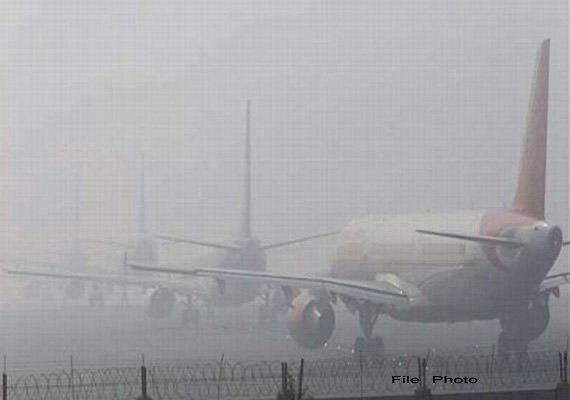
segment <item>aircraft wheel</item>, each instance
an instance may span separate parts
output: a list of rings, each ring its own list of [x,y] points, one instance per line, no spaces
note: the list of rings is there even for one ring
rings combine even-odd
[[[264,306],[260,306],[258,309],[258,314],[257,319],[259,326],[264,326],[267,322],[269,318],[269,316],[268,307]]]
[[[94,294],[92,293],[90,293],[89,296],[88,301],[89,299],[89,306],[91,307],[95,307],[97,302]]]
[[[353,349],[353,353],[355,357],[366,356],[370,356],[374,357],[383,356],[385,353],[385,345],[382,336],[375,336],[369,339],[361,337],[356,338],[355,343]]]
[[[193,326],[198,327],[200,326],[201,320],[201,315],[200,310],[196,309],[192,311],[192,317],[191,319]]]
[[[353,349],[353,353],[356,357],[360,357],[361,353],[363,356],[365,353],[365,338],[361,337],[357,337],[354,344]]]
[[[504,359],[508,358],[512,355],[516,355],[522,358],[526,357],[527,352],[528,348],[528,342],[524,340],[506,332],[501,332],[499,335],[497,345],[497,352],[500,358]]]
[[[507,358],[510,354],[512,350],[512,342],[508,336],[506,332],[501,332],[498,337],[497,344],[497,353],[500,358]]]
[[[378,336],[373,336],[368,342],[369,354],[375,356],[383,356],[385,353],[385,345],[383,340],[382,337]]]
[[[99,308],[104,306],[104,296],[102,292],[99,292],[97,296],[97,300]]]
[[[206,317],[207,317],[207,321],[210,323],[214,323],[215,321],[216,320],[214,311],[212,309],[208,309]]]
[[[200,312],[199,310],[191,309],[185,309],[182,313],[182,327],[186,327],[190,326],[194,327],[198,327],[200,323]]]

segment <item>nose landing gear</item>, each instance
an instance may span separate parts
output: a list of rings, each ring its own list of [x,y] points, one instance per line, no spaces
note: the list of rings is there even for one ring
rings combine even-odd
[[[377,335],[373,336],[373,330],[379,315],[380,311],[379,307],[369,302],[365,302],[358,307],[359,323],[365,337],[357,337],[354,344],[353,353],[356,357],[367,356],[383,356],[385,353],[385,345],[382,337]]]
[[[181,323],[182,327],[186,327],[190,326],[195,327],[199,327],[201,320],[201,315],[200,310],[194,307],[195,302],[193,296],[189,295],[184,303],[185,308],[183,309],[182,314]]]

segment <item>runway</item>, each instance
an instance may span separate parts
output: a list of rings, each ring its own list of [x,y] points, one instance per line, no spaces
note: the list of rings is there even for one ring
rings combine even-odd
[[[355,337],[360,334],[357,319],[341,306],[336,308],[337,321],[335,332],[325,348],[312,351],[305,350],[296,345],[288,333],[284,317],[271,327],[259,326],[256,320],[257,309],[255,304],[229,309],[216,309],[214,319],[207,322],[204,314],[201,327],[180,327],[180,307],[167,319],[153,320],[146,316],[144,306],[145,298],[139,294],[128,308],[119,307],[117,297],[108,298],[103,307],[89,307],[84,300],[67,300],[54,302],[34,300],[3,302],[0,307],[0,354],[5,354],[9,364],[46,364],[50,362],[67,362],[72,355],[76,361],[110,364],[127,360],[139,360],[143,353],[147,360],[218,360],[223,354],[226,360],[286,360],[336,358],[350,354]],[[490,352],[500,328],[496,321],[449,324],[428,324],[404,323],[381,318],[376,325],[375,333],[383,335],[389,354],[410,354],[423,356],[428,352]],[[531,345],[536,348],[558,350],[565,345],[568,335],[568,304],[566,298],[553,302],[551,323],[546,332]]]

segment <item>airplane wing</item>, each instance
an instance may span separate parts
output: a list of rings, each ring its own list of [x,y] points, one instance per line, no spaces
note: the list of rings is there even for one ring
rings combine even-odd
[[[156,238],[171,242],[192,244],[196,245],[224,250],[241,250],[238,246],[231,245],[211,242],[200,241],[180,238],[168,235],[155,235]]]
[[[130,274],[107,273],[101,272],[81,273],[83,272],[52,271],[25,269],[4,269],[9,274],[23,276],[42,277],[56,279],[67,279],[101,283],[131,286],[146,288],[160,287],[170,289],[182,294],[192,294],[195,290],[195,285],[189,280],[172,279],[153,276]]]
[[[56,263],[49,262],[36,260],[20,259],[0,259],[0,264],[10,264],[23,265],[21,264],[28,265],[38,265],[55,268],[59,265]]]
[[[325,290],[336,294],[349,296],[358,299],[366,300],[376,303],[391,304],[401,306],[407,306],[411,300],[404,291],[387,283],[380,283],[376,284],[357,281],[324,277],[284,274],[256,271],[232,269],[200,268],[185,269],[174,267],[158,267],[128,263],[127,265],[133,269],[142,271],[161,272],[192,276],[213,278],[219,281],[234,280],[247,280],[278,285],[286,287],[290,286],[307,289]]]
[[[570,283],[570,273],[566,272],[568,273],[563,273],[547,276],[543,281],[540,286],[540,291],[551,290],[562,285]]]

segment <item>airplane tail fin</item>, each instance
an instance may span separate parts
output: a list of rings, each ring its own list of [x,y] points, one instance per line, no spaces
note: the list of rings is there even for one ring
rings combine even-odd
[[[245,143],[245,155],[244,159],[245,163],[244,168],[243,205],[240,228],[240,238],[250,238],[252,234],[251,225],[251,193],[252,189],[251,180],[251,151],[250,128],[251,115],[250,108],[250,102],[248,99],[246,110],[246,120]]]
[[[146,190],[145,181],[145,164],[144,153],[141,153],[140,177],[139,178],[139,199],[137,221],[137,229],[139,233],[146,233],[146,198],[145,194]]]
[[[80,191],[81,181],[80,173],[78,171],[74,178],[74,214],[72,240],[72,253],[79,252],[80,242],[79,236],[80,234],[80,200],[81,195]]]
[[[538,50],[527,115],[525,139],[519,163],[518,177],[515,195],[511,206],[512,210],[537,219],[544,219],[546,158],[547,140],[548,97],[549,73],[549,57],[550,39],[546,39],[541,44]]]

